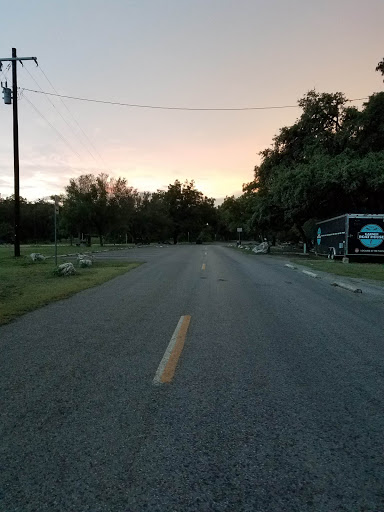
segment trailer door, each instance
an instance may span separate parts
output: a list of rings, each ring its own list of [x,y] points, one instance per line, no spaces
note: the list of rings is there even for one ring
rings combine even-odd
[[[384,218],[382,217],[367,216],[358,218],[350,217],[349,222],[348,249],[348,253],[350,256],[357,255],[384,255]]]

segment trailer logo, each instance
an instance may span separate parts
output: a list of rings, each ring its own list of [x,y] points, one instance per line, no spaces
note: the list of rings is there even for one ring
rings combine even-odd
[[[320,245],[321,243],[321,229],[319,226],[317,233],[317,244]]]
[[[366,224],[361,230],[358,234],[358,240],[366,247],[371,249],[376,248],[382,244],[384,240],[384,231],[379,225],[375,224]]]

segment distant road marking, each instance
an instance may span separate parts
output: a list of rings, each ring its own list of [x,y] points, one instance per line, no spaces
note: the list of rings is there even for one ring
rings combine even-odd
[[[175,372],[177,364],[183,348],[191,317],[190,315],[185,315],[180,317],[179,321],[168,346],[160,363],[153,380],[153,384],[158,385],[171,382]]]
[[[333,286],[337,286],[353,292],[356,293],[362,293],[362,290],[359,288],[355,287],[355,286],[340,282],[334,282],[330,284]]]
[[[202,265],[202,270],[205,270],[206,269],[206,265],[204,262]]]
[[[303,273],[309,276],[314,278],[318,278],[318,274],[316,274],[310,271],[304,270],[302,270],[302,274]]]

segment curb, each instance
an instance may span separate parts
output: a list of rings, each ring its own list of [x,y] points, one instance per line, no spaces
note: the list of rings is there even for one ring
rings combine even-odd
[[[314,278],[318,278],[318,274],[316,274],[310,271],[304,270],[302,270],[302,274],[303,273],[309,276]]]
[[[345,283],[337,282],[332,282],[331,285],[334,286],[336,286],[345,289],[354,293],[362,293],[362,290],[351,285]]]
[[[358,288],[355,286],[345,283],[337,281],[333,281],[329,283],[332,285],[330,286],[338,287],[350,291],[350,292],[362,294],[363,293],[362,289]],[[317,274],[313,272],[306,270],[302,270],[301,272],[313,278],[319,278],[321,277]],[[297,267],[291,264],[285,264],[284,266],[291,269],[295,270],[298,268]],[[328,280],[329,282],[329,279],[325,279]]]

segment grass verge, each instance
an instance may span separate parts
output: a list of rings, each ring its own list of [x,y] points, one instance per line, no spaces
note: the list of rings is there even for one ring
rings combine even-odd
[[[119,261],[96,261],[91,268],[76,268],[76,275],[65,277],[57,277],[53,275],[54,260],[50,259],[43,262],[32,262],[24,256],[16,259],[8,255],[2,250],[0,254],[0,325],[4,324],[27,312],[38,308],[51,302],[69,297],[80,291],[103,283],[117,276],[127,272],[140,265],[140,263]]]
[[[292,263],[309,267],[312,271],[320,271],[344,277],[367,279],[368,280],[384,281],[384,263],[373,263],[367,262],[363,263],[353,262],[345,264],[340,260],[330,260],[326,258],[314,255],[306,256],[298,256],[294,257],[286,253],[275,251],[273,251],[271,247],[271,256],[286,256]],[[232,247],[236,250],[248,255],[257,257],[258,255],[249,250]]]
[[[306,266],[313,270],[321,271],[344,277],[368,279],[371,280],[384,281],[384,264],[376,263],[358,263],[354,262],[345,264],[340,261],[334,260],[334,261],[322,258],[317,259],[315,256],[308,258],[304,257],[296,258],[290,258],[290,262],[297,264]]]
[[[58,244],[57,251],[58,256],[62,255],[84,253],[88,253],[104,251],[108,251],[121,250],[133,247],[135,246],[133,244],[125,245],[105,245],[101,247],[100,245],[94,245],[90,247],[81,247],[74,245],[71,246],[67,244]],[[55,253],[55,248],[53,244],[46,244],[36,245],[30,244],[32,245],[21,245],[20,251],[22,256],[27,256],[33,253],[40,253],[46,256],[53,257]],[[0,263],[2,258],[6,256],[12,257],[14,253],[14,249],[13,245],[0,246]]]

